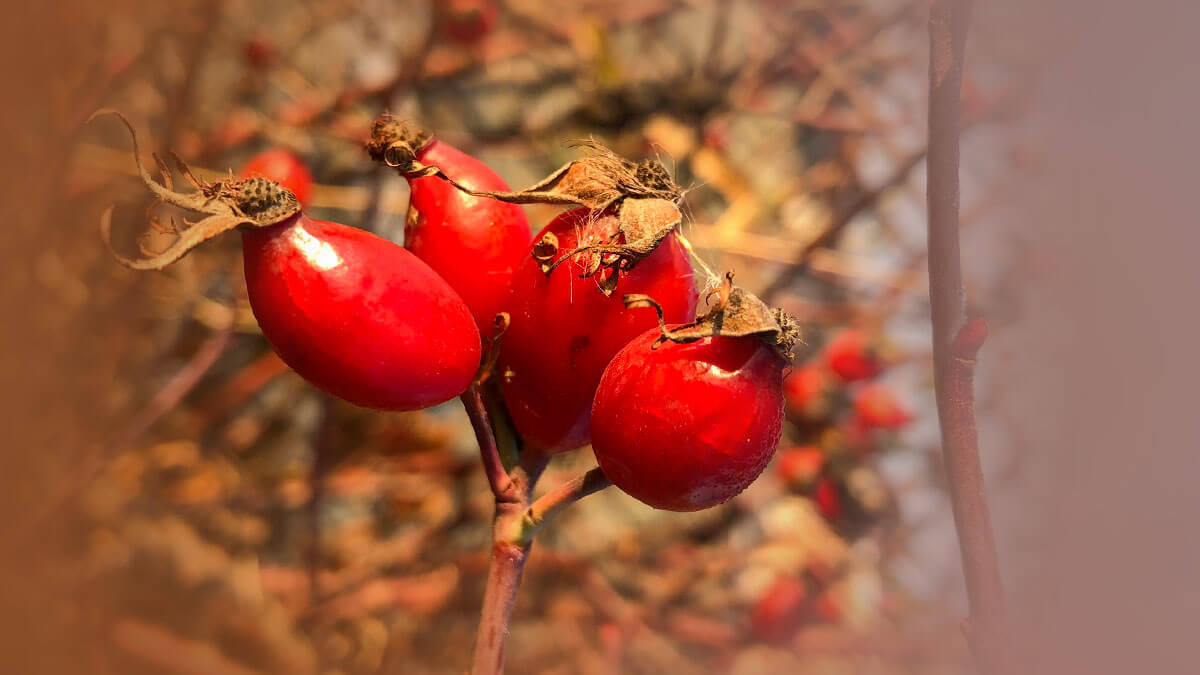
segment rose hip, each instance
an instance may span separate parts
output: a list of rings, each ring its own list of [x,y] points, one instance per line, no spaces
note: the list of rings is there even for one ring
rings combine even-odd
[[[532,234],[522,207],[483,197],[471,196],[436,176],[409,179],[411,213],[405,233],[405,247],[439,273],[459,294],[470,309],[480,329],[489,335],[496,314],[505,311],[513,269],[529,251]],[[478,160],[435,138],[415,155],[419,161],[436,166],[462,185],[476,190],[505,191],[509,187],[495,172]]]
[[[603,293],[595,277],[579,278],[588,255],[576,255],[546,274],[538,260],[528,254],[514,270],[508,307],[512,322],[504,337],[498,365],[502,391],[515,425],[526,441],[548,452],[559,452],[587,445],[590,435],[589,415],[597,386],[608,362],[632,339],[657,324],[655,312],[648,308],[626,310],[620,294],[643,293],[659,299],[667,320],[678,322],[693,317],[697,300],[692,271],[685,248],[672,233],[656,249],[634,267],[622,273],[615,294]],[[611,214],[578,209],[562,213],[535,238],[542,243],[548,234],[556,238],[559,257],[581,245],[610,236],[618,223]]]
[[[656,508],[679,511],[699,510],[723,503],[741,492],[762,472],[772,456],[782,433],[784,359],[762,340],[752,336],[716,336],[685,344],[666,342],[654,347],[662,332],[653,328],[630,343],[611,361],[601,381],[592,410],[593,446],[598,462],[613,484],[632,496]]]

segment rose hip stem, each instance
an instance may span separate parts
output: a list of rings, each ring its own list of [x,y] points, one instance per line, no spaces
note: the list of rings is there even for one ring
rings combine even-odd
[[[959,137],[961,118],[960,100],[963,56],[972,3],[968,0],[936,0],[931,4],[929,28],[930,46],[929,136],[927,169],[928,241],[935,388],[945,463],[968,595],[970,616],[965,635],[981,671],[994,675],[1013,671],[1006,664],[1004,596],[979,455],[973,392],[975,357],[987,334],[982,319],[966,320],[959,245]]]
[[[570,504],[610,485],[603,472],[596,468],[554,489],[534,503],[532,497],[534,487],[548,461],[548,457],[529,450],[523,453],[520,463],[510,472],[505,471],[493,428],[477,384],[472,385],[460,398],[469,417],[480,448],[482,464],[495,500],[492,551],[473,660],[472,675],[499,675],[503,670],[504,650],[516,595],[534,536],[544,523]]]

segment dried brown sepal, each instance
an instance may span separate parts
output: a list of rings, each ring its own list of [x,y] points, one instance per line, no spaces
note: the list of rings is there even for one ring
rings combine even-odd
[[[416,162],[416,155],[433,141],[433,135],[421,128],[407,121],[385,113],[374,122],[371,137],[365,144],[365,149],[373,160],[380,161],[396,169],[407,176],[416,167],[425,167]]]
[[[706,299],[710,301],[709,311],[689,323],[671,329],[665,323],[661,306],[649,296],[638,294],[624,295],[623,300],[627,308],[640,307],[651,307],[656,311],[662,334],[654,343],[655,347],[667,341],[682,344],[695,342],[707,337],[720,336],[734,337],[753,336],[760,338],[777,351],[781,357],[788,361],[792,359],[792,350],[799,337],[797,322],[780,309],[771,309],[755,296],[732,284],[733,275],[731,271],[726,275],[722,285],[708,293]],[[711,301],[714,295],[719,296],[715,302]]]
[[[549,246],[533,253],[545,273],[549,273],[565,260],[584,253],[594,254],[586,266],[588,277],[603,269],[610,270],[601,281],[601,288],[614,287],[619,273],[632,267],[649,254],[683,221],[679,205],[683,192],[660,162],[652,158],[636,163],[621,157],[593,139],[577,143],[591,152],[588,156],[567,163],[541,181],[522,190],[508,192],[475,190],[454,181],[437,166],[422,164],[415,157],[430,139],[427,133],[387,114],[377,119],[366,147],[371,157],[395,168],[408,179],[431,176],[440,178],[467,194],[517,204],[540,203],[580,206],[598,214],[608,212],[619,219],[615,234],[608,240],[575,249],[553,262],[547,259]],[[606,281],[612,273],[611,285]]]
[[[581,278],[597,276],[598,287],[606,295],[611,295],[614,291],[622,273],[634,267],[639,261],[652,253],[682,222],[682,214],[674,203],[656,199],[631,198],[622,201],[614,216],[611,211],[602,214],[598,217],[615,217],[617,221],[616,233],[608,239],[595,244],[582,246],[568,252],[552,262],[539,260],[544,272],[548,274],[566,261],[581,255],[587,256]]]
[[[89,122],[101,116],[114,115],[124,124],[132,139],[134,159],[139,177],[156,198],[150,209],[162,203],[207,216],[195,222],[184,220],[182,228],[176,225],[164,226],[151,215],[149,221],[151,229],[178,234],[179,238],[164,251],[155,253],[142,249],[147,258],[131,259],[118,254],[111,245],[111,219],[113,207],[109,207],[102,213],[100,228],[105,244],[120,263],[135,270],[159,270],[178,260],[204,241],[240,226],[263,227],[279,223],[300,212],[300,205],[293,193],[266,178],[237,179],[231,175],[228,179],[210,182],[200,182],[183,161],[172,152],[171,157],[180,173],[195,190],[187,193],[175,191],[165,162],[155,154],[155,162],[162,176],[162,182],[155,181],[142,163],[136,133],[130,121],[121,113],[112,109],[99,109],[89,117]]]
[[[546,232],[532,248],[531,255],[539,265],[543,273],[549,274],[555,265],[554,259],[558,252],[559,248],[557,236],[551,232]]]
[[[662,199],[678,203],[683,191],[672,182],[666,169],[657,160],[647,160],[639,164],[623,158],[594,140],[581,141],[576,145],[590,149],[591,155],[567,163],[538,183],[519,191],[478,191],[458,183],[436,166],[423,164],[415,156],[432,141],[432,135],[406,121],[385,113],[373,123],[371,138],[366,141],[365,148],[372,158],[396,169],[407,178],[434,176],[446,181],[467,194],[518,204],[539,203],[574,205],[601,212],[627,197]]]

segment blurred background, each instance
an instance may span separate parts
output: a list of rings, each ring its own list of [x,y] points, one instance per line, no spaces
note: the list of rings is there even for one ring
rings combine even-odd
[[[259,334],[247,304],[236,236],[215,240],[162,273],[134,273],[114,263],[95,232],[101,210],[115,201],[117,245],[130,252],[147,204],[122,131],[113,122],[84,123],[98,106],[120,108],[139,130],[144,152],[173,150],[203,177],[230,172],[264,150],[285,149],[302,160],[315,180],[308,213],[402,241],[408,187],[396,174],[372,165],[361,148],[374,118],[384,110],[409,117],[524,187],[579,154],[569,141],[593,137],[629,158],[659,157],[687,190],[683,231],[709,271],[735,270],[739,283],[801,319],[805,337],[788,382],[788,421],[776,460],[748,491],[723,507],[693,514],[659,513],[611,489],[575,505],[538,539],[519,594],[507,658],[510,673],[960,673],[970,661],[959,630],[965,607],[956,540],[944,483],[932,390],[925,257],[924,167],[928,55],[926,4],[885,0],[402,0],[91,2],[64,0],[19,10],[5,28],[7,165],[1,186],[11,211],[0,281],[6,313],[4,486],[3,599],[12,672],[163,673],[457,673],[467,669],[483,589],[492,505],[466,416],[457,402],[419,413],[376,413],[326,399],[281,365]],[[1104,402],[1130,414],[1144,369],[1116,364],[1143,332],[1044,329],[1029,339],[1033,319],[1109,320],[1107,304],[1075,302],[1096,290],[1063,268],[1076,261],[1109,275],[1116,268],[1075,252],[1074,224],[1108,216],[1102,200],[1130,190],[1088,190],[1048,147],[1062,138],[1033,113],[1057,57],[1069,64],[1088,34],[1069,38],[1008,8],[979,2],[970,36],[963,96],[962,228],[969,313],[987,315],[991,330],[978,375],[981,444],[1002,561],[1017,607],[1040,607],[1032,626],[1055,626],[1047,588],[1065,589],[1045,550],[1062,515],[1071,523],[1087,510],[1064,500],[1062,466],[1078,467],[1080,445],[1038,421],[1105,418],[1067,392],[1072,386],[1104,394],[1079,338],[1097,335],[1124,385]],[[542,482],[544,490],[594,465],[590,450],[558,456]],[[1013,215],[1032,200],[1070,215],[1059,230]],[[1066,202],[1031,188],[1047,174],[1075,185]],[[1162,314],[1135,293],[1122,304],[1152,327]],[[1131,469],[1094,463],[1097,495]],[[1072,542],[1112,563],[1085,527]],[[528,206],[531,225],[542,227],[557,209]],[[1117,439],[1095,427],[1092,448]]]

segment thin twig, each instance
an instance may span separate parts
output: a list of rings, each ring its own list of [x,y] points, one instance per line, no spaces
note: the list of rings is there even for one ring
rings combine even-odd
[[[499,675],[503,670],[504,649],[517,591],[535,534],[542,525],[567,506],[611,484],[598,467],[553,490],[531,505],[533,489],[548,460],[547,456],[531,449],[522,455],[520,464],[514,468],[507,491],[497,492],[492,554],[490,558],[487,585],[477,635],[471,675]],[[485,463],[500,461],[498,453],[485,453]],[[477,389],[473,387],[468,392],[473,400],[482,409]]]
[[[1004,597],[978,449],[973,392],[975,357],[987,334],[982,319],[967,320],[959,247],[959,130],[963,54],[971,9],[971,0],[933,0],[930,16],[929,156],[927,181],[929,269],[936,399],[951,497],[969,602],[967,638],[981,670],[990,673],[1007,673],[1004,639]]]
[[[460,398],[471,422],[480,450],[483,467],[490,487],[498,502],[503,501],[512,502],[518,499],[513,482],[505,469],[486,409],[478,385],[473,385],[464,392]]]
[[[535,501],[526,512],[525,523],[529,529],[527,536],[532,538],[542,526],[565,508],[585,497],[612,485],[610,480],[598,466],[587,472],[555,488]]]

